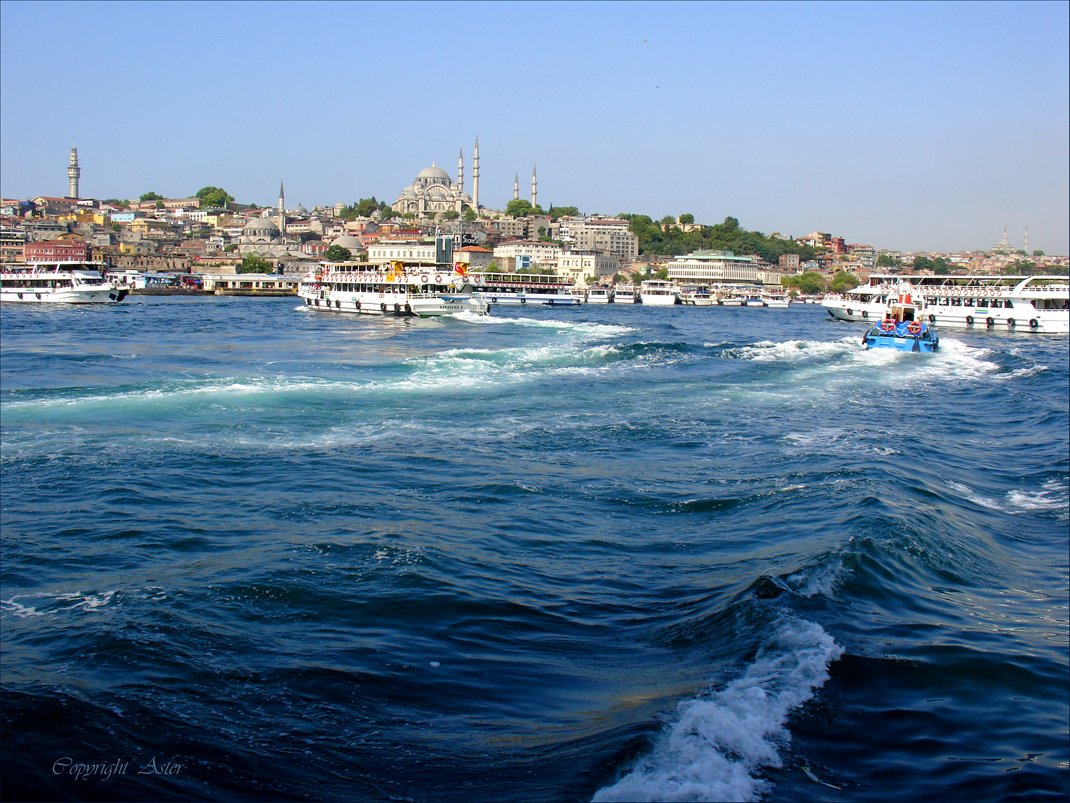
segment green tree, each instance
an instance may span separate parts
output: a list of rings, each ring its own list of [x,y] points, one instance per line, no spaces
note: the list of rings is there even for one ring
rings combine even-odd
[[[451,209],[442,213],[441,218],[447,220],[455,220],[460,217],[460,213],[456,209]]]
[[[1035,257],[1041,257],[1045,256],[1045,252],[1042,250],[1034,250],[1032,255]]]
[[[121,208],[125,209],[129,209],[129,202],[125,200],[113,198],[111,199],[107,199],[103,201],[104,204]]]
[[[248,254],[243,258],[242,262],[237,269],[237,273],[243,274],[248,273],[274,273],[274,268],[269,260],[256,254]]]
[[[153,191],[151,191],[142,194],[139,199],[141,202],[163,200],[165,197]]]
[[[470,222],[477,220],[477,214],[471,207],[465,210],[463,217],[465,221]]]
[[[900,267],[901,263],[900,259],[888,253],[881,253],[878,257],[876,265],[879,267],[893,268]]]
[[[345,262],[352,260],[352,252],[348,249],[344,247],[336,245],[331,245],[324,253],[325,260],[332,262]]]
[[[235,199],[231,195],[221,188],[212,186],[206,186],[197,191],[196,195],[202,208],[209,207],[223,207],[228,203],[233,203]]]
[[[694,223],[694,218],[693,214],[688,213],[684,213],[679,216],[679,220],[680,224],[689,225]]]
[[[515,199],[508,202],[504,212],[512,217],[517,218],[532,215],[543,215],[546,213],[538,206],[532,206],[529,201],[521,199]]]
[[[817,295],[825,292],[828,284],[826,280],[821,274],[811,271],[798,276],[783,277],[782,284],[786,287],[792,287],[796,289],[801,293],[807,295]]]
[[[551,205],[547,213],[551,218],[551,219],[556,221],[561,217],[576,217],[580,215],[578,208],[574,206],[557,206]]]
[[[835,274],[829,286],[833,292],[844,292],[859,285],[858,279],[854,275],[841,270]]]

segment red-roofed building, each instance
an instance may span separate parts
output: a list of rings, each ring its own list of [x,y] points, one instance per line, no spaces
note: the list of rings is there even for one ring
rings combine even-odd
[[[27,262],[86,261],[89,256],[89,250],[86,242],[79,240],[45,240],[47,241],[28,242],[23,245],[23,259]]]

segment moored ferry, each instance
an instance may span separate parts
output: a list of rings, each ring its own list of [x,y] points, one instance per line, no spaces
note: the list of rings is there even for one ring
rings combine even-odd
[[[614,293],[613,288],[599,285],[591,285],[587,291],[587,304],[602,304],[613,303],[614,297]]]
[[[977,275],[967,276],[939,275],[933,276],[873,274],[868,282],[842,294],[829,294],[821,301],[830,316],[837,320],[870,322],[881,319],[888,301],[895,293],[900,282],[907,282],[927,299],[926,321],[941,326],[963,329],[1065,334],[1070,333],[1070,276],[1009,276]]]
[[[308,308],[327,311],[364,314],[410,316],[425,318],[467,312],[486,315],[487,303],[473,295],[474,284],[467,275],[464,267],[441,263],[409,263],[397,261],[387,264],[378,264],[357,262],[321,263],[302,278],[297,293]]]
[[[638,295],[634,286],[630,284],[621,284],[615,286],[613,290],[613,303],[618,304],[634,304],[639,303]]]
[[[685,305],[698,306],[711,306],[715,303],[709,288],[704,286],[691,285],[687,285],[680,288],[679,295],[680,302]]]
[[[640,286],[639,296],[643,305],[654,306],[670,306],[679,303],[678,289],[675,283],[671,281],[654,279],[643,281]]]
[[[479,273],[473,272],[472,277],[476,284],[475,294],[489,305],[504,304],[566,306],[583,304],[584,296],[573,293],[573,281],[553,274],[487,272]]]
[[[0,301],[22,303],[119,303],[129,294],[128,288],[120,288],[105,278],[104,271],[106,266],[102,263],[79,261],[54,261],[4,266],[0,274]]]

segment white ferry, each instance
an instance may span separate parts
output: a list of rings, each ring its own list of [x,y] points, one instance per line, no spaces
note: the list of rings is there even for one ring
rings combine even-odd
[[[623,284],[621,285],[616,285],[613,291],[613,303],[618,304],[635,304],[640,302],[634,286],[629,284]]]
[[[613,303],[614,299],[614,292],[612,288],[603,286],[593,285],[587,289],[587,304],[604,304]]]
[[[473,272],[472,277],[476,285],[475,295],[489,304],[569,306],[583,304],[583,296],[574,294],[572,280],[549,274],[508,273],[490,272],[477,273]]]
[[[761,297],[766,307],[771,308],[788,308],[791,303],[790,299],[786,291],[781,290],[765,289],[762,293]]]
[[[128,295],[130,289],[118,287],[104,277],[105,264],[101,263],[80,261],[56,261],[4,266],[0,274],[0,301],[23,303],[119,303]]]
[[[713,306],[714,300],[708,287],[692,285],[688,285],[680,288],[679,297],[681,303],[685,305],[698,306]]]
[[[677,286],[671,281],[653,279],[642,281],[639,294],[642,304],[649,306],[670,306],[679,303]]]
[[[425,318],[467,312],[486,314],[488,305],[472,293],[474,285],[467,276],[464,267],[440,263],[408,263],[396,261],[388,264],[377,264],[357,262],[321,263],[306,274],[298,285],[298,295],[310,309],[338,312],[381,315],[413,316]]]
[[[966,276],[938,275],[934,276],[873,274],[867,283],[844,293],[826,295],[821,304],[834,319],[846,321],[869,321],[881,319],[889,297],[894,295],[900,282],[907,282],[927,299],[927,322],[952,328],[1065,334],[1070,333],[1070,276],[1008,276],[976,275]]]

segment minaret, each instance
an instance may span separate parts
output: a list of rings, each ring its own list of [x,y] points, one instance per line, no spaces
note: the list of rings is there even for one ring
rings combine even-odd
[[[531,205],[534,209],[537,205],[536,201],[537,197],[537,185],[536,170],[534,166],[533,167],[531,182]]]
[[[458,163],[457,194],[462,196],[464,185],[463,150],[459,148]]]
[[[69,198],[79,198],[79,187],[80,169],[78,161],[77,148],[73,146],[70,151],[69,164],[67,171],[69,181],[68,194]]]
[[[280,179],[280,188],[278,202],[279,228],[281,236],[285,236],[286,232],[286,216],[284,198],[284,184]]]
[[[1024,238],[1023,249],[1026,253],[1026,255],[1030,255],[1029,246],[1029,231],[1028,226],[1025,227]]]
[[[476,214],[479,215],[479,202],[478,198],[479,190],[479,153],[478,136],[475,141],[475,145],[473,157],[473,204]]]
[[[519,187],[518,174],[515,174],[514,177],[513,200],[519,200]]]

